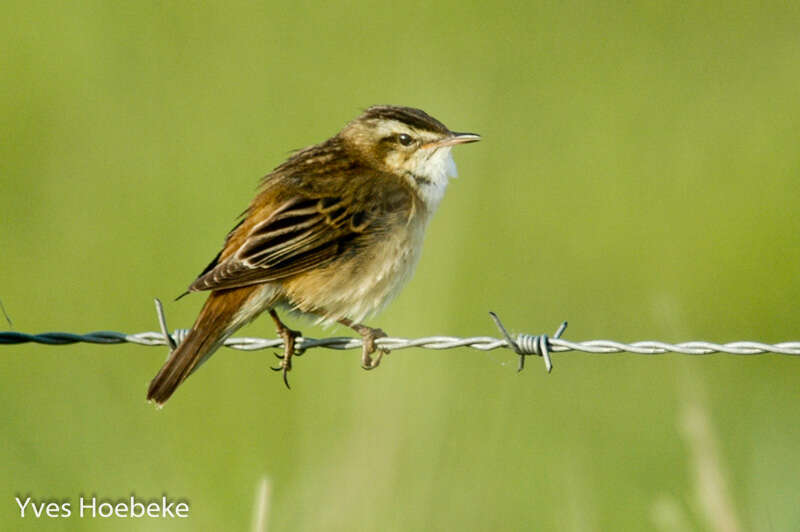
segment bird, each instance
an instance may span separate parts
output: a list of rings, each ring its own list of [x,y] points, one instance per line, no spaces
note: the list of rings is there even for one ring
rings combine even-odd
[[[323,325],[342,324],[355,330],[363,339],[361,366],[366,369],[376,368],[387,350],[377,348],[376,339],[387,336],[383,330],[365,325],[363,321],[383,308],[410,279],[418,261],[426,227],[439,206],[450,178],[458,176],[451,147],[482,140],[479,134],[454,132],[421,109],[392,105],[372,105],[330,139],[297,151],[262,179],[256,195],[225,240],[222,249],[183,294],[201,291],[210,292],[193,326],[148,386],[147,399],[161,406],[170,398],[180,384],[213,354],[229,336],[267,310],[285,347],[276,371],[281,371],[286,387],[300,332],[287,327],[276,314],[279,309],[306,316]]]

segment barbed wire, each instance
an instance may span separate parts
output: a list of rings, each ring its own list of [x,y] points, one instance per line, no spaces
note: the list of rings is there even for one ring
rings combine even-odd
[[[500,348],[511,348],[519,357],[518,371],[524,369],[525,357],[531,355],[542,356],[548,373],[552,368],[551,353],[574,351],[595,354],[630,353],[644,355],[675,353],[689,355],[707,355],[717,353],[740,355],[780,354],[800,356],[800,342],[786,342],[773,344],[751,341],[740,341],[722,344],[704,341],[692,341],[675,344],[658,341],[643,341],[626,343],[609,340],[594,340],[574,342],[560,338],[567,326],[567,322],[562,323],[555,335],[510,334],[495,313],[489,312],[503,337],[478,336],[472,337],[432,336],[412,339],[389,337],[376,339],[376,346],[393,351],[411,348],[419,348],[439,350],[466,347],[483,351],[488,351]],[[156,298],[156,309],[161,332],[145,332],[130,334],[112,331],[99,331],[82,334],[55,332],[29,334],[12,331],[0,331],[0,345],[19,344],[29,342],[50,345],[64,345],[78,343],[110,344],[131,343],[150,346],[168,346],[173,350],[188,333],[188,329],[177,329],[171,334],[167,333],[166,321],[161,302]],[[322,348],[340,350],[359,349],[363,346],[361,338],[343,337],[313,338],[300,336],[295,343],[299,352],[314,348]],[[226,347],[246,351],[274,348],[283,348],[283,339],[277,338],[234,337],[223,342]]]

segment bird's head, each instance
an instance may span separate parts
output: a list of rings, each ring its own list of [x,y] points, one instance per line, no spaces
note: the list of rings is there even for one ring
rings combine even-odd
[[[339,135],[359,159],[375,169],[400,176],[410,184],[430,209],[435,209],[442,197],[449,178],[458,175],[450,150],[454,145],[479,141],[481,137],[477,134],[452,132],[442,123],[421,110],[407,107],[382,105],[369,107],[363,114],[348,124]]]

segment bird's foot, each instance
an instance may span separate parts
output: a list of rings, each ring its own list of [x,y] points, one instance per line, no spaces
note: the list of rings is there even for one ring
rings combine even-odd
[[[381,328],[373,328],[360,324],[356,324],[351,327],[362,336],[363,345],[362,352],[362,359],[361,364],[363,369],[367,370],[371,370],[378,367],[384,355],[389,354],[390,350],[383,348],[378,348],[375,341],[379,338],[387,337],[387,335]],[[377,355],[373,360],[372,355],[377,352]]]
[[[284,345],[284,351],[283,355],[274,354],[280,361],[279,367],[271,367],[272,370],[282,372],[283,380],[287,388],[290,389],[288,378],[288,373],[292,368],[291,360],[293,356],[302,356],[302,350],[295,351],[296,338],[301,337],[302,332],[290,329],[280,320],[274,310],[270,310],[270,314],[277,326],[277,334],[282,338]]]

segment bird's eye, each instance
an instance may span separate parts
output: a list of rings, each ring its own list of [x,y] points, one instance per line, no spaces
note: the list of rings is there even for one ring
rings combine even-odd
[[[397,138],[398,142],[404,146],[409,146],[413,143],[413,139],[410,135],[406,134],[400,134]]]

